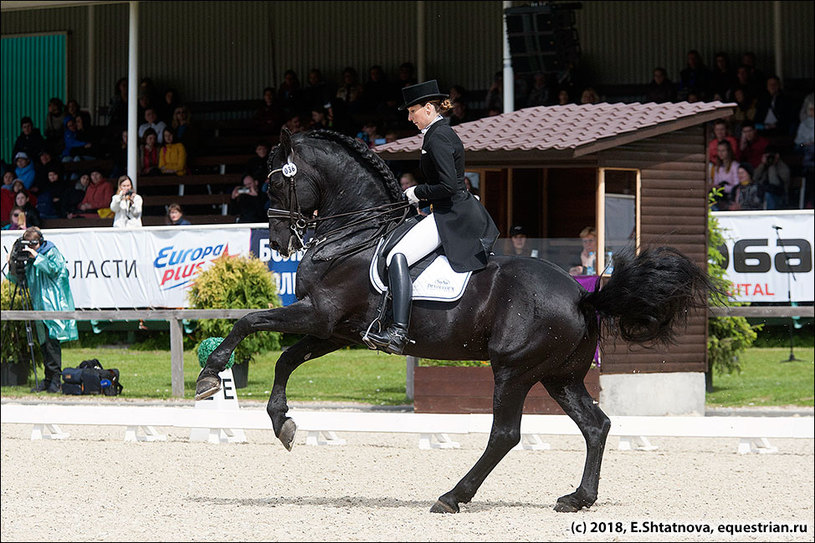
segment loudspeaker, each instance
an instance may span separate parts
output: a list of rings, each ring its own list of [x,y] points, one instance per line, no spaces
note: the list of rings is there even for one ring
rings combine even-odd
[[[572,4],[552,5],[546,5],[509,8],[505,10],[508,38],[513,69],[517,74],[531,74],[537,72],[549,73],[565,70],[570,63],[576,63],[580,56],[579,40],[577,30],[573,27],[576,21],[574,9],[580,9],[580,4]]]

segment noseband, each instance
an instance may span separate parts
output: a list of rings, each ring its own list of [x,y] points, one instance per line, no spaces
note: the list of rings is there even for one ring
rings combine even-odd
[[[325,242],[328,238],[352,227],[376,220],[379,224],[373,236],[345,250],[338,256],[351,254],[370,246],[377,241],[380,236],[385,234],[403,222],[409,213],[410,205],[406,200],[348,212],[325,216],[313,217],[305,217],[301,210],[297,194],[296,180],[297,168],[293,162],[288,161],[282,167],[272,170],[267,177],[270,181],[274,173],[281,173],[288,181],[289,210],[272,208],[268,209],[267,214],[270,224],[272,220],[288,220],[291,233],[289,244],[290,250],[292,246],[292,238],[296,239],[301,248],[309,249]],[[309,226],[316,225],[323,221],[339,218],[347,216],[357,216],[358,218],[338,228],[314,237],[307,243],[303,239]],[[400,220],[394,221],[393,212],[403,210]]]

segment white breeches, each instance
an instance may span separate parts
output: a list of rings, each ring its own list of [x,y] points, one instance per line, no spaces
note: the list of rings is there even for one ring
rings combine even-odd
[[[408,266],[412,265],[440,246],[441,242],[435,220],[434,213],[431,213],[409,230],[405,236],[397,243],[387,256],[386,264],[389,266],[394,255],[398,253],[404,254],[407,260]]]

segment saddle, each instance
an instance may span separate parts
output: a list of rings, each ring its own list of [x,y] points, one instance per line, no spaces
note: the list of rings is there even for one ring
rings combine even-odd
[[[445,302],[451,302],[459,300],[463,294],[472,272],[459,273],[452,270],[441,246],[409,267],[413,288],[412,299]],[[369,270],[369,278],[374,289],[380,294],[387,291],[388,277],[386,266],[386,258],[389,253],[405,235],[409,229],[416,225],[423,217],[415,216],[408,219],[387,236],[383,237],[378,244],[374,253]]]

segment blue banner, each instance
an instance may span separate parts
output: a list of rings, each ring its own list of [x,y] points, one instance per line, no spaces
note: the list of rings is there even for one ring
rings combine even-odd
[[[262,261],[267,263],[268,268],[273,274],[279,290],[279,295],[282,305],[287,306],[297,301],[295,294],[296,276],[297,267],[305,251],[300,251],[286,258],[281,257],[278,251],[271,249],[269,245],[269,232],[267,228],[251,228],[250,251]]]

